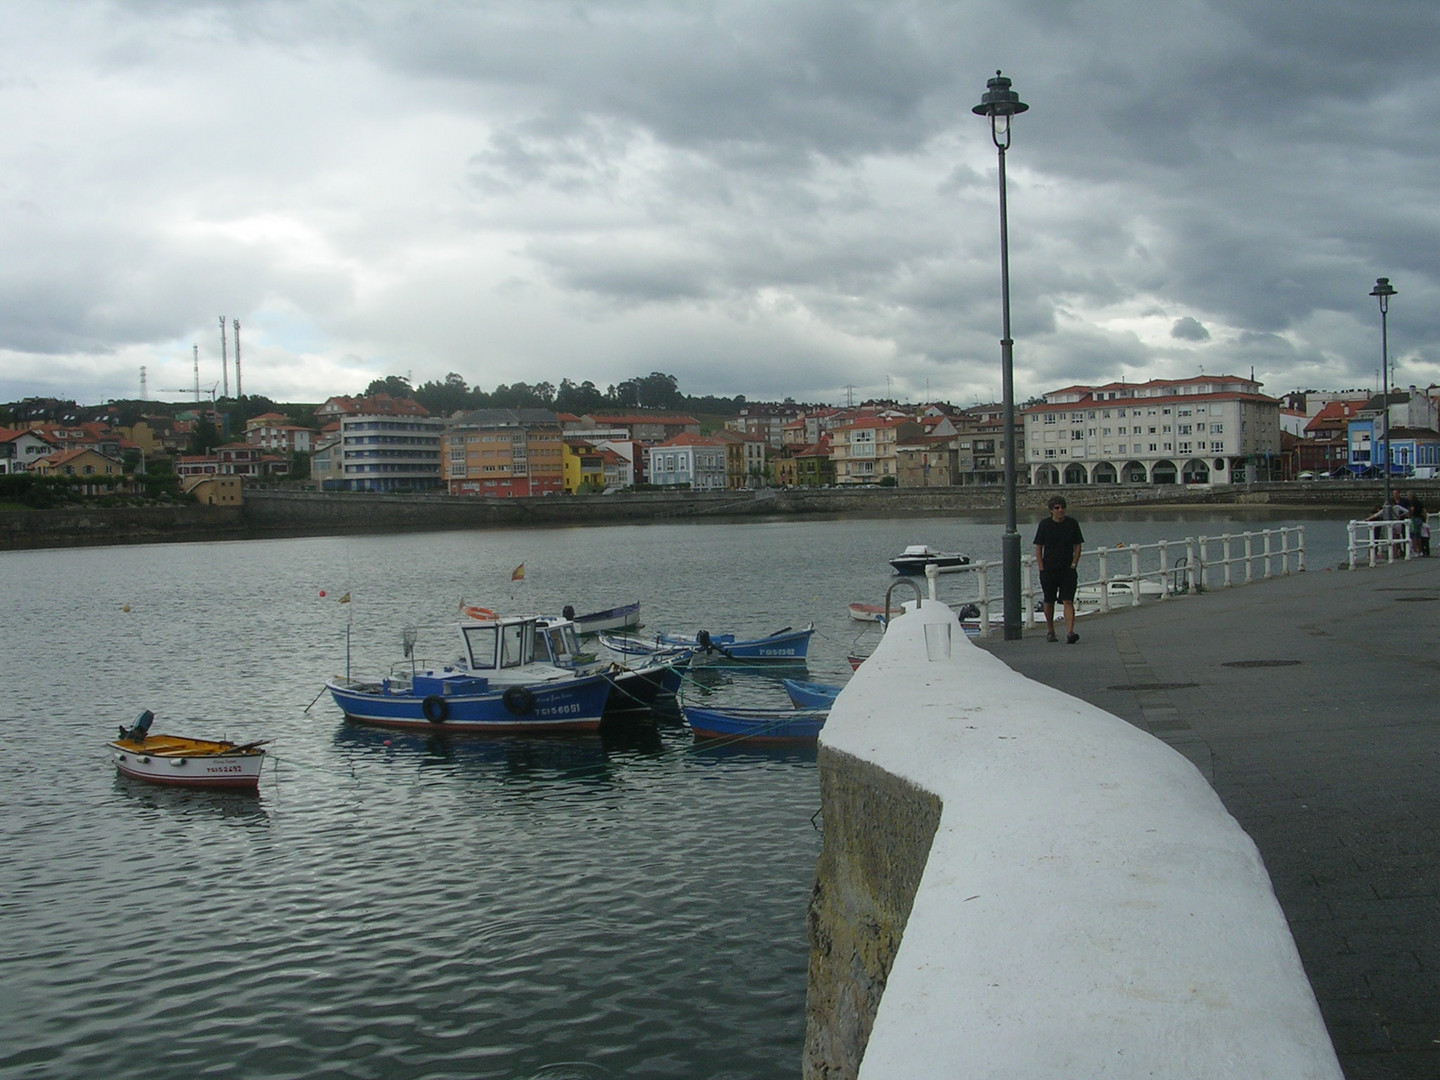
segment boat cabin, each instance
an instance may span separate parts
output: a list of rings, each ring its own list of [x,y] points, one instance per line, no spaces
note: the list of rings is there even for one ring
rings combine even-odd
[[[472,671],[518,668],[535,663],[535,617],[516,617],[463,623],[460,628],[465,647],[464,661],[467,667]]]
[[[582,649],[574,624],[571,620],[532,616],[519,616],[463,623],[460,628],[465,648],[463,663],[471,671],[499,671],[538,664],[573,669],[595,662],[596,656]]]

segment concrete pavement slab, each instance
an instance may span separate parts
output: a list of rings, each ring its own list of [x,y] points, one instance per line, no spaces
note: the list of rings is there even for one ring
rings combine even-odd
[[[1194,763],[1259,846],[1348,1078],[1440,1078],[1440,701],[1440,559],[1419,559],[1371,569],[1316,570],[1169,599],[1078,620],[1079,644],[1047,644],[1043,626],[1010,643],[996,635],[981,644],[1019,673],[1098,705],[1166,741]]]

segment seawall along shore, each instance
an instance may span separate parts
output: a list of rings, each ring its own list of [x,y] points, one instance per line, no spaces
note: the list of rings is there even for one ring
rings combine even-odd
[[[556,526],[693,519],[805,516],[897,517],[958,513],[1002,514],[1004,494],[1000,485],[947,488],[770,489],[713,493],[651,492],[523,498],[462,497],[439,494],[382,494],[247,489],[241,507],[178,505],[151,507],[74,506],[50,510],[0,510],[0,550],[128,543],[238,539],[304,535],[335,535],[451,529]],[[1055,492],[1063,492],[1072,507],[1189,506],[1352,508],[1358,517],[1375,509],[1382,497],[1382,483],[1329,481],[1201,488],[1194,486],[1080,486],[1056,488],[1022,488],[1017,499],[1027,514]],[[1440,480],[1402,484],[1400,490],[1416,490],[1429,505],[1440,505]]]

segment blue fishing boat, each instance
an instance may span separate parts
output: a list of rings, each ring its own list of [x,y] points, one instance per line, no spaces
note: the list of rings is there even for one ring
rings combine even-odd
[[[785,678],[782,682],[793,704],[798,708],[818,708],[827,709],[832,706],[842,687]]]
[[[687,723],[697,737],[707,739],[743,739],[756,742],[787,743],[816,741],[828,715],[829,709],[789,709],[732,707],[716,708],[682,705],[682,712]]]
[[[562,667],[536,655],[537,616],[471,618],[459,626],[464,651],[458,660],[440,666],[414,658],[393,666],[388,676],[370,679],[334,678],[325,685],[348,719],[392,727],[501,733],[595,731],[599,726],[612,685],[602,674]],[[413,650],[414,636],[406,636],[406,653]]]
[[[801,629],[785,628],[761,638],[742,640],[731,634],[712,634],[702,629],[694,635],[658,634],[651,639],[631,635],[601,634],[598,639],[608,648],[623,655],[645,655],[673,648],[693,649],[692,664],[736,662],[802,663],[806,658],[814,628],[813,623]]]

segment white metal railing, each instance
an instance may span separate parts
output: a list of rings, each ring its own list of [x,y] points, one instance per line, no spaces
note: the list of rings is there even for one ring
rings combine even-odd
[[[1098,576],[1078,582],[1077,607],[1107,612],[1114,607],[1131,607],[1188,593],[1199,593],[1214,587],[1226,587],[1305,571],[1304,525],[1225,535],[1095,549],[1089,565],[1098,566]],[[985,637],[994,627],[990,617],[996,601],[991,599],[989,575],[1000,570],[1001,562],[992,559],[947,569],[946,574],[973,574],[976,597],[969,602],[979,608],[978,634]],[[1039,601],[1041,593],[1032,555],[1025,555],[1021,562],[1022,619],[1036,626],[1041,618]],[[933,567],[927,568],[930,599],[938,599],[938,574]]]
[[[1371,520],[1365,519],[1348,521],[1348,564],[1350,569],[1354,569],[1362,563],[1371,567],[1384,563],[1410,559],[1413,554],[1409,536],[1409,519]]]

